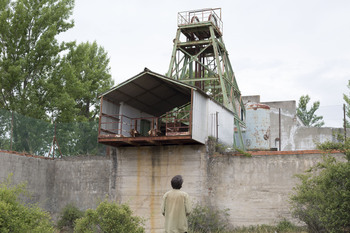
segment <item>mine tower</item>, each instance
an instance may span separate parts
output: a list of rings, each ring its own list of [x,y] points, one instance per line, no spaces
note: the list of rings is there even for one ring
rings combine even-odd
[[[174,41],[172,54],[167,76],[174,79],[190,84],[199,88],[212,98],[234,113],[234,123],[235,127],[234,144],[237,148],[245,149],[242,136],[242,127],[245,127],[245,110],[240,92],[236,80],[223,39],[223,26],[221,8],[214,8],[180,12],[178,14],[177,21],[178,27]]]

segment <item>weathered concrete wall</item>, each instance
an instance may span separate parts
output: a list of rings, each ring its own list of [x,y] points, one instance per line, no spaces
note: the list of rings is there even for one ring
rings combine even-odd
[[[27,182],[27,188],[31,195],[30,202],[38,202],[42,208],[52,213],[54,218],[66,204],[73,203],[83,209],[92,208],[96,207],[98,201],[104,199],[109,193],[110,187],[109,180],[113,173],[113,164],[111,159],[106,157],[73,157],[53,160],[6,153],[0,151],[0,181],[6,179],[11,172],[13,175],[13,183],[18,184],[23,182]]]
[[[124,203],[129,203],[130,207],[134,210],[136,214],[147,219],[146,227],[154,232],[164,232],[163,227],[163,217],[161,213],[160,208],[162,197],[165,192],[171,189],[170,181],[173,176],[181,174],[184,179],[183,190],[189,193],[193,201],[201,200],[205,197],[207,164],[205,146],[176,146],[154,147],[134,148],[118,149],[118,165],[117,200]]]
[[[208,186],[211,191],[210,200],[212,205],[223,209],[230,208],[231,223],[236,226],[262,224],[274,224],[284,218],[291,219],[288,203],[288,199],[292,189],[298,181],[293,175],[301,173],[322,160],[322,155],[313,153],[307,154],[304,150],[301,154],[294,154],[298,152],[279,152],[286,154],[280,155],[276,152],[265,152],[266,155],[262,155],[257,152],[252,157],[236,156],[225,156],[213,157],[209,159],[208,170]],[[337,158],[344,158],[338,153]]]
[[[53,208],[49,210],[54,213],[58,210],[60,210],[69,203],[73,203],[85,210],[89,208],[96,208],[98,201],[102,200],[109,194],[110,186],[110,181],[112,170],[112,164],[110,159],[106,157],[101,157],[95,156],[93,157],[71,157],[58,160],[55,160],[55,166],[54,194],[52,197]]]
[[[24,181],[28,182],[28,188],[34,195],[33,201],[40,202],[45,209],[56,214],[68,203],[74,203],[83,209],[95,208],[98,200],[102,200],[108,195],[112,199],[122,203],[128,203],[136,214],[145,218],[147,230],[153,233],[163,232],[163,218],[160,211],[160,206],[163,194],[170,189],[170,180],[174,175],[181,174],[184,178],[183,190],[189,193],[193,203],[199,202],[217,207],[221,209],[230,208],[230,223],[236,226],[260,224],[272,224],[283,218],[290,218],[288,206],[288,197],[297,180],[293,177],[296,173],[301,173],[321,160],[322,155],[314,151],[284,152],[254,152],[252,157],[225,155],[209,157],[205,146],[199,145],[170,146],[121,148],[114,150],[111,157],[80,157],[52,160],[35,158],[0,152],[0,180],[6,178],[9,173],[13,173],[15,184]],[[334,154],[339,158],[344,158],[343,154]]]

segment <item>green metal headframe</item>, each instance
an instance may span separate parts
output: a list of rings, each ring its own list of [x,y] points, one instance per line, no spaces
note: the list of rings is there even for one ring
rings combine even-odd
[[[167,76],[175,79],[198,87],[218,102],[234,113],[234,119],[236,135],[233,131],[234,146],[245,151],[241,128],[245,126],[244,120],[245,118],[245,109],[232,67],[222,37],[222,33],[223,25],[221,19],[221,8],[216,8],[182,12],[178,13],[178,27],[174,43],[171,60]]]

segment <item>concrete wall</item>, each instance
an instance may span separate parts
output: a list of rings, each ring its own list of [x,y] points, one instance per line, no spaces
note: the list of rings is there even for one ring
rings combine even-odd
[[[211,191],[210,200],[212,205],[223,209],[230,208],[231,224],[237,226],[263,224],[275,224],[284,218],[292,219],[289,210],[288,199],[292,189],[298,181],[293,175],[301,173],[322,160],[321,154],[296,154],[296,152],[289,152],[281,156],[276,152],[266,152],[266,155],[256,153],[253,157],[233,156],[225,156],[213,157],[209,159],[208,172],[208,186]],[[335,155],[339,158],[345,158],[341,155]]]
[[[322,156],[314,151],[284,152],[254,152],[252,157],[226,155],[214,156],[209,157],[205,146],[200,145],[184,146],[135,147],[114,149],[111,157],[79,157],[50,160],[0,152],[0,180],[5,179],[9,173],[13,173],[15,183],[26,181],[28,189],[33,195],[33,202],[40,202],[42,207],[56,215],[68,203],[74,203],[82,209],[95,208],[98,201],[104,199],[107,195],[113,200],[123,203],[128,203],[136,214],[145,218],[148,231],[154,233],[163,232],[163,218],[160,211],[160,206],[163,194],[170,189],[170,180],[174,175],[181,174],[184,178],[183,190],[189,193],[193,203],[199,202],[222,209],[230,208],[230,223],[236,226],[262,224],[272,224],[283,218],[290,218],[288,203],[288,196],[297,181],[292,175],[301,173],[321,160]],[[336,154],[337,158],[344,158],[344,155]]]
[[[0,180],[2,181],[7,178],[11,172],[13,175],[13,183],[18,184],[23,182],[27,182],[27,188],[31,195],[29,202],[39,203],[41,207],[52,213],[54,218],[56,217],[58,212],[68,203],[74,203],[82,209],[95,208],[98,201],[104,199],[111,189],[109,182],[113,174],[113,161],[111,158],[95,156],[93,157],[71,157],[53,160],[40,157],[33,157],[0,152]]]
[[[201,200],[205,197],[206,189],[206,176],[207,169],[205,146],[196,145],[198,146],[174,146],[156,147],[130,148],[118,149],[117,195],[116,199],[120,202],[129,204],[136,214],[143,217],[147,220],[146,227],[154,232],[164,232],[163,227],[163,217],[161,213],[160,208],[162,197],[165,192],[171,189],[170,181],[173,176],[181,174],[184,179],[183,190],[189,193],[193,201]]]
[[[44,209],[48,210],[52,210],[52,202],[51,197],[55,196],[54,195],[55,173],[55,162],[54,160],[38,158],[34,157],[27,157],[19,155],[6,153],[0,151],[0,180],[2,181],[7,178],[10,173],[13,173],[12,179],[14,184],[18,184],[23,182],[27,182],[27,190],[32,194],[30,200],[27,200],[28,202],[35,203],[39,202]]]

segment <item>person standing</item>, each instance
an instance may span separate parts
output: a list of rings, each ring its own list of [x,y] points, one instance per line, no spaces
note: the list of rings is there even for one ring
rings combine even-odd
[[[189,195],[185,192],[179,190],[182,188],[183,180],[181,175],[175,175],[171,181],[171,185],[173,189],[167,192],[163,196],[163,201],[162,199],[161,210],[164,217],[165,215],[165,233],[186,233],[188,230],[188,224],[187,217],[191,211],[191,204],[189,199]]]

